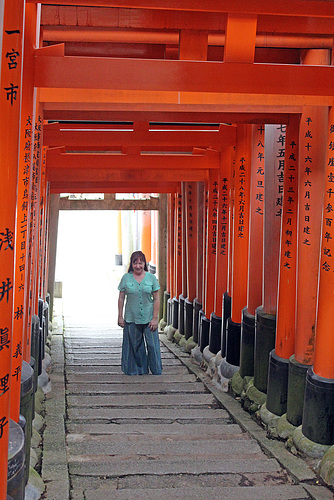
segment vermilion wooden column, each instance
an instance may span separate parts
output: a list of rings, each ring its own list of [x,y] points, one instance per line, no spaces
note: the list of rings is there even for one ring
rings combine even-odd
[[[179,303],[179,309],[178,330],[181,335],[184,335],[184,328],[185,300],[187,296],[187,257],[186,253],[187,245],[186,222],[186,182],[182,181],[181,184],[182,204],[181,208],[182,214],[181,243],[182,278],[181,293],[178,297]]]
[[[147,263],[149,263],[151,259],[151,212],[149,211],[143,211],[142,214],[142,226],[141,245],[141,249],[142,251],[145,255]]]
[[[206,258],[205,281],[205,289],[204,316],[202,316],[200,348],[203,353],[204,348],[209,345],[210,323],[211,314],[214,312],[216,287],[215,284],[216,266],[217,244],[218,222],[219,179],[219,173],[218,169],[211,169],[209,174],[208,193],[207,227],[206,244]],[[218,159],[212,158],[213,162]]]
[[[320,234],[321,226],[322,205],[318,199],[322,199],[324,182],[324,170],[326,154],[326,148],[327,108],[315,108],[307,107],[302,114],[300,136],[300,157],[299,188],[300,196],[299,207],[298,258],[297,292],[296,329],[296,340],[295,359],[302,364],[309,365],[313,364],[314,351],[316,306],[317,296]]]
[[[263,256],[263,228],[264,206],[264,184],[265,142],[264,125],[252,125],[252,140],[253,146],[252,153],[251,176],[250,213],[249,261],[248,274],[247,299],[247,306],[242,311],[241,334],[240,365],[240,377],[253,376],[254,372],[254,354],[255,332],[255,311],[262,303],[262,278]]]
[[[232,159],[232,147],[222,149],[219,154],[218,191],[218,209],[217,232],[217,242],[215,278],[214,310],[211,314],[210,321],[209,350],[216,355],[221,349],[222,339],[222,320],[223,296],[227,289],[228,267],[228,255],[229,215],[229,188],[231,180],[230,178]]]
[[[14,274],[15,228],[19,142],[20,119],[21,83],[22,51],[24,8],[25,4],[24,0],[10,1],[6,0],[2,5],[3,29],[2,33],[1,70],[0,114],[2,118],[0,124],[0,169],[1,173],[0,192],[0,331],[0,473],[0,498],[6,499],[9,424],[10,412],[9,399],[11,383],[11,362],[14,351],[13,340],[13,308]]]
[[[185,338],[187,339],[191,337],[193,333],[193,302],[196,297],[196,287],[198,271],[197,262],[197,245],[198,225],[197,213],[198,209],[197,190],[197,182],[187,182],[186,185],[185,199],[186,209],[185,213],[186,219],[186,232],[187,238],[186,255],[187,277],[187,297],[185,300]]]
[[[198,343],[199,337],[199,333],[200,311],[202,310],[203,300],[203,283],[204,253],[203,251],[204,247],[203,243],[205,231],[205,222],[206,218],[204,217],[205,211],[205,182],[198,182],[197,185],[197,226],[198,230],[197,239],[197,261],[196,259],[197,269],[196,296],[193,302],[193,339],[195,343]]]
[[[223,293],[222,306],[222,321],[221,344],[221,354],[222,358],[226,358],[226,349],[227,327],[227,321],[231,316],[231,304],[232,282],[232,272],[234,229],[233,219],[234,205],[235,170],[236,158],[235,156],[236,152],[236,146],[232,150],[232,159],[230,167],[230,182],[228,196],[228,220],[229,224],[228,239],[228,264],[227,287],[226,291]]]
[[[151,267],[153,272],[157,272],[158,258],[158,211],[151,211],[152,230],[151,233]]]
[[[215,275],[216,289],[214,311],[217,316],[222,317],[222,299],[223,293],[227,290],[228,276],[228,256],[229,220],[229,188],[231,180],[230,177],[230,167],[232,160],[231,150],[230,148],[220,153],[219,186],[218,215],[217,238],[216,273]]]
[[[33,68],[34,48],[36,36],[36,5],[27,5],[25,12],[24,53],[22,93],[19,162],[17,198],[16,248],[15,269],[14,309],[13,338],[12,375],[11,408],[11,418],[18,423],[20,408],[21,374],[23,357],[24,338],[25,332],[24,326],[27,313],[27,304],[25,300],[25,291],[29,285],[27,267],[30,216],[29,209],[29,191],[31,183],[32,148],[33,120]]]
[[[303,107],[300,124],[299,155],[298,248],[297,259],[297,285],[295,355],[290,358],[287,420],[297,427],[302,423],[303,415],[304,396],[307,369],[314,362],[314,347],[319,265],[319,249],[323,207],[321,201],[323,197],[328,115],[328,107],[310,107]],[[301,63],[318,65],[330,63],[328,50],[307,50],[303,54]],[[290,384],[295,389],[290,391]]]
[[[237,130],[235,173],[235,185],[234,190],[235,194],[234,205],[233,236],[233,253],[232,286],[231,294],[232,302],[232,315],[227,322],[226,362],[235,366],[239,366],[240,358],[241,313],[247,302],[248,253],[249,235],[250,187],[252,147],[252,125],[238,125]]]
[[[334,316],[333,294],[334,286],[333,262],[334,256],[334,222],[333,218],[334,202],[334,111],[332,106],[329,115],[325,177],[320,259],[318,304],[316,324],[315,341],[314,366],[308,369],[306,380],[305,395],[302,423],[302,433],[312,441],[321,444],[330,445],[334,444],[334,431],[333,427],[334,411],[334,366],[333,362],[334,350],[333,326]]]
[[[297,247],[298,177],[298,169],[299,153],[298,149],[299,135],[299,116],[290,118],[286,133],[285,164],[283,207],[281,230],[280,261],[276,331],[275,349],[270,354],[267,395],[267,409],[277,415],[282,415],[287,412],[288,402],[289,359],[294,354],[295,337],[296,271]],[[296,390],[293,386],[289,390],[293,395],[292,400],[297,397]],[[295,405],[293,403],[292,411]]]
[[[175,238],[174,243],[174,249],[175,259],[174,263],[175,289],[175,294],[173,298],[173,315],[172,326],[176,329],[178,329],[178,322],[179,302],[178,298],[182,292],[182,230],[183,226],[182,221],[182,193],[180,192],[175,194],[175,227],[174,234]]]
[[[268,376],[269,356],[275,345],[276,316],[280,238],[281,221],[283,198],[283,191],[285,156],[285,125],[265,125],[265,174],[264,178],[265,186],[264,214],[263,263],[263,290],[262,305],[256,309],[256,320],[254,362],[254,385],[260,391],[266,393]]]
[[[175,193],[171,194],[168,194],[167,200],[168,204],[168,227],[167,240],[168,250],[167,273],[167,290],[166,294],[167,310],[167,325],[172,325],[172,299],[175,294],[174,287],[175,289],[174,270],[174,242],[175,220]]]
[[[33,139],[32,180],[30,198],[30,212],[29,235],[29,253],[28,257],[29,265],[28,269],[29,275],[29,289],[27,290],[28,300],[26,339],[23,356],[25,361],[29,364],[31,352],[31,320],[33,315],[38,314],[39,266],[39,241],[40,219],[39,215],[40,205],[41,182],[42,140],[41,136],[43,119],[41,106],[37,104],[38,113],[34,124]]]

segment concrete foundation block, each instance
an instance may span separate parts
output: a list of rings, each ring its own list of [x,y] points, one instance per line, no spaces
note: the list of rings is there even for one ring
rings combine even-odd
[[[35,450],[36,449],[30,448],[30,466],[35,469],[37,464],[39,463],[38,455],[37,454]]]
[[[258,414],[261,419],[262,422],[269,428],[276,428],[277,421],[278,421],[280,417],[271,412],[267,409],[266,403],[264,403],[259,410]],[[277,437],[273,435],[272,437]]]
[[[45,347],[45,352],[44,359],[42,361],[42,366],[45,371],[47,371],[49,368],[51,364],[51,355],[46,351],[50,349],[46,346]]]
[[[32,431],[31,443],[31,447],[35,449],[36,450],[41,445],[42,439],[42,438],[38,432],[33,428]]]
[[[183,336],[181,337],[179,343],[179,347],[182,348],[180,349],[184,351],[185,349],[186,344],[187,340],[186,341],[185,335],[181,335]]]
[[[226,358],[223,358],[219,366],[219,369],[221,374],[224,378],[231,379],[235,373],[239,370],[239,366],[233,365],[227,362]]]
[[[284,440],[288,439],[293,436],[292,435],[296,428],[296,427],[289,422],[288,422],[286,414],[285,414],[280,417],[279,418],[276,423],[276,427],[278,435],[279,438]]]
[[[50,379],[49,376],[45,370],[43,369],[41,374],[38,377],[38,386],[43,389],[45,387],[46,387],[49,382]]]
[[[312,441],[302,434],[302,426],[300,426],[295,429],[292,436],[293,442],[297,449],[302,452],[308,456],[312,458],[317,458],[321,459],[325,454],[331,447],[330,445],[324,445],[316,443]]]
[[[39,500],[41,497],[45,489],[45,486],[43,481],[39,475],[36,471],[36,470],[31,467],[30,466],[29,476],[29,480],[26,486],[25,491],[25,500]]]
[[[211,360],[215,357],[215,354],[213,353],[209,350],[209,346],[208,346],[204,348],[203,353],[203,357],[205,361],[209,364]]]
[[[179,330],[176,330],[173,336],[173,341],[178,344],[180,341],[183,335],[181,334]]]
[[[193,359],[196,363],[201,364],[203,358],[203,354],[200,350],[200,348],[201,347],[197,346],[195,348],[191,350],[191,355]]]
[[[331,446],[326,452],[323,457],[320,463],[319,470],[320,475],[323,480],[330,486],[334,486],[334,446]]]
[[[230,383],[230,387],[232,392],[235,396],[241,396],[241,395],[244,390],[245,382],[243,378],[241,377],[240,372],[241,371],[237,371],[233,376]]]
[[[193,349],[197,346],[196,341],[195,343],[192,336],[186,341],[185,348],[185,352],[190,353],[191,353],[192,349]]]
[[[33,428],[40,434],[42,433],[45,423],[45,421],[43,417],[37,413],[35,411],[35,415],[33,420],[32,423]]]
[[[167,325],[166,321],[163,319],[161,319],[159,323],[159,331],[163,332],[165,328]]]
[[[245,386],[245,389],[242,395],[243,405],[244,409],[251,414],[255,413],[265,404],[266,400],[266,394],[258,390],[254,385],[254,379],[253,376]]]
[[[164,331],[164,332],[166,335],[168,340],[173,341],[173,337],[175,332],[176,332],[176,328],[175,328],[171,325],[167,325]]]

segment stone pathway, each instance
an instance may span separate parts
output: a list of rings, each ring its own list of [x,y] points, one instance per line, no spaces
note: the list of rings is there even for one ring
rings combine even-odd
[[[132,500],[179,499],[194,500],[218,497],[236,500],[333,498],[322,486],[322,496],[312,495],[316,488],[309,479],[313,474],[306,474],[304,484],[282,467],[277,459],[262,450],[257,440],[234,421],[215,396],[166,346],[168,341],[162,344],[163,376],[126,376],[120,371],[121,329],[95,329],[67,325],[64,333],[66,398],[66,442],[70,495],[71,499],[100,500],[123,499]],[[53,485],[49,475],[50,491],[44,498],[57,498],[53,492],[57,483],[61,489],[61,479]],[[51,453],[45,450],[46,462],[50,461]],[[43,475],[49,474],[46,468]]]

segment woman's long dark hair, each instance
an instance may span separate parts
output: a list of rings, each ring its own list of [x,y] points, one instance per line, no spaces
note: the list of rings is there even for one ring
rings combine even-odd
[[[142,251],[137,251],[133,252],[130,258],[130,264],[128,269],[128,273],[131,272],[133,272],[133,262],[138,259],[144,262],[144,270],[147,271],[148,271],[148,269],[145,255],[144,254]]]

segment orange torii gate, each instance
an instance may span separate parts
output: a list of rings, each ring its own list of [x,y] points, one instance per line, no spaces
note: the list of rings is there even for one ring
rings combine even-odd
[[[199,192],[197,237],[198,241],[196,295],[206,308],[220,313],[219,303],[221,292],[217,284],[220,278],[218,258],[205,254],[202,235],[203,221],[210,229],[205,238],[214,245],[214,226],[202,212],[209,179],[222,171],[208,157],[205,150],[214,149],[221,155],[224,141],[218,129],[213,130],[203,125],[188,133],[185,126],[153,124],[172,122],[227,123],[241,125],[241,129],[252,124],[288,124],[287,113],[312,118],[312,127],[304,130],[323,138],[328,109],[333,103],[333,68],[328,64],[299,64],[299,60],[282,57],[281,48],[328,49],[333,47],[334,13],[332,2],[299,0],[279,3],[274,0],[245,2],[187,0],[182,3],[172,0],[166,5],[160,0],[130,2],[102,0],[57,0],[44,0],[41,13],[44,42],[52,45],[39,48],[35,30],[40,31],[37,0],[16,0],[11,7],[11,16],[20,16],[25,5],[26,16],[24,50],[24,59],[29,69],[23,73],[23,104],[21,114],[14,115],[12,105],[1,129],[1,163],[11,165],[9,175],[4,176],[1,235],[7,240],[14,231],[16,213],[16,235],[23,229],[28,217],[26,241],[17,237],[15,243],[17,257],[25,260],[25,270],[18,260],[5,264],[2,306],[6,297],[6,279],[12,280],[15,265],[15,285],[25,286],[25,292],[20,288],[6,309],[6,318],[15,328],[2,327],[5,339],[9,328],[8,340],[17,346],[24,340],[24,362],[31,361],[27,343],[32,315],[37,311],[38,295],[45,301],[45,277],[47,273],[46,222],[48,215],[48,192],[106,192],[133,191],[169,193],[174,199],[184,185],[191,183]],[[312,314],[316,324],[314,349],[308,349],[308,341],[313,341],[314,333],[296,336],[296,359],[309,367],[306,386],[309,405],[304,414],[303,433],[321,443],[333,443],[333,434],[317,430],[317,420],[327,423],[333,416],[322,414],[324,404],[316,405],[317,393],[332,405],[332,379],[331,360],[334,354],[328,326],[332,318],[331,239],[332,128],[329,128],[326,160],[323,148],[319,151],[319,174],[327,162],[325,199],[322,203],[323,188],[304,189],[304,196],[314,196],[318,208],[324,208],[319,295],[317,317],[312,299]],[[9,2],[5,0],[4,31],[2,35],[2,88],[8,89],[5,77],[14,74],[14,52],[23,53],[20,39],[6,46],[7,34],[12,42],[15,29],[6,25]],[[5,490],[6,445],[9,412],[6,371],[0,376],[2,390],[0,424],[0,475],[1,495]],[[291,329],[292,315],[289,315],[289,340],[284,325],[278,323],[276,354],[284,359],[294,352]],[[17,348],[18,356],[12,364],[11,417],[18,419],[20,354]],[[132,122],[123,125],[114,133],[115,124],[50,124],[43,120],[90,120]],[[40,174],[42,144],[48,145],[45,168],[47,182],[22,176],[25,167],[30,166],[32,175]],[[190,281],[184,260],[177,264],[173,255],[169,279],[171,290],[175,291],[174,274],[181,271],[189,280],[183,290],[190,291]],[[288,275],[281,272],[278,305],[278,320],[283,317],[287,303],[282,299]],[[82,27],[78,10],[86,14],[91,6],[100,8],[90,27]],[[307,258],[300,242],[309,239],[301,234],[299,238],[300,265],[298,279],[302,286]],[[229,290],[234,297],[233,317],[238,319],[236,284],[230,278],[235,271],[230,263]],[[115,47],[98,47],[98,42],[124,43],[128,46],[127,58]],[[297,309],[299,330],[303,322],[300,318],[305,303],[302,290],[298,292]],[[320,231],[320,218],[300,226],[300,231]],[[7,346],[0,351],[2,364],[10,373]],[[88,41],[94,45],[89,58],[79,41]],[[188,258],[195,255],[183,233]],[[0,105],[6,110],[10,103],[2,92]],[[300,137],[304,161],[309,144]],[[68,6],[73,15],[54,15]],[[317,262],[319,250],[312,253],[312,267]],[[0,257],[11,253],[2,243]],[[36,157],[32,162],[23,152],[22,147]],[[206,272],[203,283],[200,268],[204,261]],[[67,47],[68,40],[78,43],[75,49]],[[299,199],[301,217],[308,217]],[[267,61],[266,47],[275,48]],[[28,146],[29,121],[33,138]],[[319,276],[317,270],[313,278],[314,290]],[[16,192],[17,165],[19,165],[19,184]],[[22,185],[23,180],[30,183],[26,193]],[[315,405],[319,411],[314,419],[311,414]],[[226,263],[221,280],[226,284]],[[209,303],[215,287],[214,307]],[[170,218],[174,217],[174,208],[170,202]],[[285,242],[284,257],[291,251]],[[322,106],[322,121],[316,115]],[[171,238],[175,231],[169,219]],[[279,30],[282,35],[265,35]],[[252,297],[247,297],[247,304],[252,307]],[[104,16],[111,25],[103,26]],[[188,237],[188,224],[182,229]],[[281,271],[285,261],[281,253]],[[19,132],[22,144],[18,150]]]

